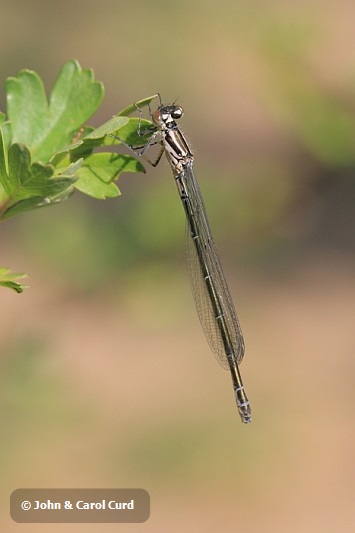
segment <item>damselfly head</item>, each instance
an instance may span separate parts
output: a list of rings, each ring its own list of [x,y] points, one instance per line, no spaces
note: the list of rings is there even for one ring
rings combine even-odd
[[[162,105],[157,110],[152,113],[152,117],[155,124],[159,127],[165,127],[163,126],[169,127],[174,121],[180,119],[183,115],[183,109],[179,106],[172,105],[168,106]]]

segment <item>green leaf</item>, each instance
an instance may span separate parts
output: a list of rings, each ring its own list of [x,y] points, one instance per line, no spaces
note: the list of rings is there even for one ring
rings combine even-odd
[[[115,183],[122,172],[145,172],[143,165],[131,156],[107,152],[93,153],[94,149],[123,143],[136,148],[144,146],[150,138],[153,124],[149,121],[127,116],[150,103],[157,95],[140,100],[95,129],[83,124],[96,110],[103,96],[103,86],[94,80],[92,70],[83,70],[76,61],[70,61],[63,66],[50,95],[48,102],[43,84],[39,76],[33,71],[23,70],[16,77],[7,79],[8,120],[0,113],[0,218],[4,219],[23,212],[63,201],[76,189],[95,198],[115,197],[120,193]],[[137,134],[138,126],[145,135]]]
[[[73,178],[53,178],[54,168],[51,164],[44,165],[41,163],[36,162],[31,165],[31,158],[29,150],[24,145],[18,144],[14,144],[10,147],[9,154],[9,174],[8,172],[10,188],[8,192],[13,202],[35,196],[52,196],[58,194],[71,185],[73,182]]]
[[[105,144],[120,144],[123,140],[123,142],[131,147],[137,147],[144,146],[149,140],[151,138],[152,132],[148,131],[146,135],[138,135],[138,126],[140,126],[141,131],[149,130],[154,125],[148,120],[142,119],[141,121],[137,118],[130,118],[128,123],[120,128],[119,132],[115,132],[116,138],[108,136]]]
[[[81,126],[96,110],[101,102],[103,95],[103,87],[101,83],[94,81],[93,74],[90,69],[82,69],[76,61],[69,61],[63,67],[53,87],[48,104],[42,80],[35,72],[27,70],[21,71],[16,78],[9,78],[6,83],[8,115],[12,126],[13,142],[27,145],[31,152],[33,160],[47,162],[59,151],[65,146],[70,144],[74,134]]]
[[[130,119],[123,117],[115,116],[96,129],[90,128],[88,133],[65,149],[65,151],[69,150],[71,154],[71,158],[75,160],[79,155],[84,157],[90,155],[95,147],[99,147],[112,145],[114,143],[114,139],[110,134],[117,131],[128,123]]]
[[[122,172],[145,172],[143,165],[133,157],[127,155],[110,153],[94,153],[84,160],[83,164],[77,174],[79,178],[75,184],[75,188],[86,194],[98,199],[104,199],[108,197],[112,198],[117,196],[121,193],[114,182]]]
[[[6,120],[6,116],[4,113],[0,112],[0,129],[2,132],[4,140],[4,144],[7,148],[10,144],[10,142],[12,134],[11,130],[11,126],[10,121]]]
[[[143,107],[149,105],[151,101],[159,96],[158,93],[154,95],[141,100],[129,106],[123,110],[117,115],[122,116],[128,116],[135,112],[137,112],[137,108],[141,109]]]
[[[2,136],[0,134],[0,181],[3,188],[2,201],[0,208],[0,218],[7,218],[6,212],[22,201],[36,198],[35,202],[27,202],[26,207],[23,204],[20,210],[12,210],[11,215],[32,208],[50,204],[59,195],[66,191],[75,181],[74,175],[83,161],[78,161],[74,164],[70,164],[59,173],[55,173],[54,166],[49,164],[45,165],[38,162],[31,164],[31,156],[27,147],[21,144],[15,144],[11,145],[8,155],[8,162],[5,161],[5,152],[3,148]]]
[[[114,132],[126,125],[130,120],[126,117],[122,117],[118,115],[112,118],[108,121],[103,124],[99,127],[95,129],[85,136],[83,140],[97,139],[105,137],[105,136]]]
[[[14,205],[7,208],[3,215],[1,216],[1,220],[4,220],[16,215],[39,208],[46,207],[58,203],[67,199],[73,192],[73,188],[71,187],[64,191],[53,198],[45,197],[35,197],[24,200],[18,202]]]
[[[8,197],[7,192],[8,186],[7,163],[7,156],[2,129],[0,127],[0,204],[7,200]]]
[[[22,273],[11,273],[10,269],[2,267],[0,267],[0,285],[14,290],[19,293],[23,292],[25,288],[29,286],[20,284],[15,280],[21,279],[27,277],[27,275]]]

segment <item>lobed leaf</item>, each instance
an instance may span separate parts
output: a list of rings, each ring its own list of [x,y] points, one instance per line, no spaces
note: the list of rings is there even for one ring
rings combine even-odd
[[[101,102],[103,95],[103,87],[101,83],[94,80],[92,71],[88,69],[82,69],[77,61],[69,61],[62,68],[52,90],[48,103],[43,84],[37,73],[29,70],[23,70],[14,78],[9,78],[6,83],[8,116],[12,126],[12,142],[24,144],[29,147],[33,160],[47,162],[59,151],[65,146],[70,144],[74,134],[82,125],[96,110]]]
[[[4,144],[0,142],[0,178],[3,189],[3,200],[0,209],[1,218],[7,218],[10,210],[10,216],[19,212],[51,203],[53,197],[61,194],[73,184],[75,180],[74,174],[80,166],[82,161],[79,161],[74,164],[69,164],[68,168],[64,169],[62,173],[56,174],[53,165],[36,162],[31,165],[31,156],[27,147],[21,144],[12,144],[9,150],[7,165],[4,157],[5,153],[1,148]],[[35,199],[37,200],[28,202],[19,209],[14,209],[16,204],[25,200]]]

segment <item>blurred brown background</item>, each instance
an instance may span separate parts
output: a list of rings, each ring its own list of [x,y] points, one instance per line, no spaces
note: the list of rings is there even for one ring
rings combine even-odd
[[[24,67],[37,71],[50,89],[62,64],[75,57],[84,68],[91,67],[107,89],[104,103],[90,124],[98,125],[129,104],[159,91],[166,102],[175,100],[186,109],[182,126],[195,151],[196,169],[225,271],[231,287],[246,340],[246,356],[241,368],[253,410],[253,423],[245,428],[239,420],[229,376],[214,360],[198,323],[184,261],[184,216],[167,163],[142,175],[125,175],[120,179],[121,197],[103,202],[91,200],[78,193],[66,203],[11,219],[1,226],[1,265],[29,273],[31,288],[21,295],[1,290],[0,485],[2,531],[95,533],[117,531],[173,532],[352,532],[354,528],[354,333],[355,73],[354,4],[346,0],[331,3],[304,1],[241,2],[200,0],[72,1],[3,0],[0,5],[1,35],[0,78],[3,82]],[[13,489],[25,487],[142,487],[151,494],[151,519],[143,525],[19,525],[9,519],[8,500]],[[0,108],[5,110],[5,98],[2,90]]]

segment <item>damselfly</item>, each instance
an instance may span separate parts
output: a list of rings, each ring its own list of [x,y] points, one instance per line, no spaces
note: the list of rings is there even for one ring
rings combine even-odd
[[[250,404],[245,391],[239,369],[245,350],[243,336],[235,309],[212,236],[199,186],[194,173],[194,157],[185,137],[176,122],[183,116],[183,109],[176,105],[163,105],[158,94],[160,105],[151,115],[154,126],[141,132],[142,111],[137,104],[136,108],[139,112],[138,135],[152,134],[144,147],[136,148],[130,147],[140,156],[144,155],[153,144],[161,143],[162,149],[154,166],[158,163],[164,152],[170,165],[186,215],[186,234],[188,266],[192,290],[198,315],[206,337],[212,351],[222,367],[230,370],[239,414],[244,423],[252,422]]]

